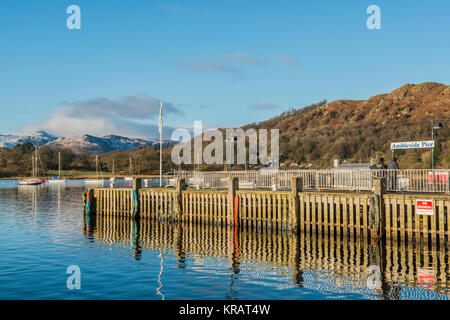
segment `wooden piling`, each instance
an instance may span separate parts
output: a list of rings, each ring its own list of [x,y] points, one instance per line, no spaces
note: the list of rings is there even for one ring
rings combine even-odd
[[[289,231],[292,232],[297,233],[299,225],[300,218],[299,201],[299,193],[302,189],[302,177],[292,177],[291,182],[290,206],[290,210],[288,220],[289,227]]]
[[[374,228],[375,232],[371,235],[374,235],[379,238],[383,237],[385,228],[385,219],[386,221],[384,206],[383,196],[386,192],[386,178],[382,177],[383,178],[375,178],[373,182],[374,187],[373,192],[375,198],[376,204],[376,208],[374,220],[377,222],[374,224]]]
[[[177,179],[176,182],[176,189],[174,197],[174,216],[175,220],[179,221],[183,219],[182,218],[181,216],[183,213],[184,208],[183,207],[183,200],[182,191],[185,190],[186,186],[185,179]]]
[[[227,224],[229,225],[233,225],[234,223],[235,209],[234,203],[236,192],[238,189],[239,181],[238,177],[230,177],[228,180],[228,184],[227,205]]]

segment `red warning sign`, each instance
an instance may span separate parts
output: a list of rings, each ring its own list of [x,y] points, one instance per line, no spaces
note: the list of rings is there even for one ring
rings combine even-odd
[[[416,213],[419,215],[433,215],[433,200],[423,200],[417,199],[416,202]]]

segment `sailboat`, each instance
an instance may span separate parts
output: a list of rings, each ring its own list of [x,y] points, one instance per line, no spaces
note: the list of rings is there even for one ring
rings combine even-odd
[[[52,184],[64,184],[65,182],[65,180],[60,178],[61,176],[61,155],[59,151],[58,153],[58,177],[53,177],[48,180],[47,179],[47,183]]]
[[[133,173],[132,160],[130,156],[130,176],[124,178],[125,181],[132,181],[133,179]]]
[[[114,160],[113,158],[112,171],[112,175],[109,180],[110,180],[110,183],[114,183],[115,182],[114,171]]]
[[[38,171],[38,150],[37,147],[32,156],[32,177],[30,178],[21,179],[18,181],[18,185],[29,185],[27,186],[36,185],[40,185],[44,183],[46,179],[44,179],[37,177]]]
[[[96,172],[97,178],[95,179],[87,179],[85,180],[85,184],[102,184],[104,183],[104,179],[100,178],[99,174],[99,170],[101,175],[101,169],[99,163],[98,155],[96,155]]]

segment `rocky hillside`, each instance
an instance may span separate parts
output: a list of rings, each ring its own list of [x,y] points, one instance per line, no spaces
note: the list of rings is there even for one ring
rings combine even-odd
[[[386,160],[391,158],[390,143],[398,141],[425,140],[431,140],[431,121],[443,123],[443,129],[436,130],[436,166],[446,168],[450,167],[450,86],[432,82],[415,85],[409,83],[389,93],[376,95],[366,100],[339,100],[328,103],[324,102],[296,110],[292,109],[279,116],[263,122],[244,126],[244,128],[280,128],[280,147],[281,161],[286,166],[302,166],[309,164],[314,166],[329,167],[333,158],[339,158],[352,162],[362,162],[373,161],[382,155]],[[396,151],[401,167],[430,168],[431,152],[428,148],[420,150]]]

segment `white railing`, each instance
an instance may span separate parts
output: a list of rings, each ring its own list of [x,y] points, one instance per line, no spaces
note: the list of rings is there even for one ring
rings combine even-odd
[[[291,178],[295,176],[301,177],[303,182],[302,188],[306,190],[326,190],[371,191],[373,187],[373,180],[377,177],[382,177],[386,178],[387,184],[387,190],[393,192],[450,192],[450,184],[449,180],[450,174],[450,169],[403,169],[399,170],[379,169],[355,169],[351,170],[335,169],[330,169],[326,170],[283,170],[237,171],[224,171],[204,172],[196,171],[175,173],[175,177],[187,178],[188,187],[202,189],[208,188],[217,189],[227,188],[227,182],[229,177],[239,177],[239,189],[260,189],[289,190],[291,187]]]

